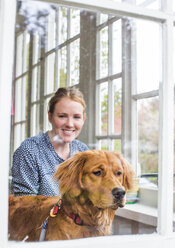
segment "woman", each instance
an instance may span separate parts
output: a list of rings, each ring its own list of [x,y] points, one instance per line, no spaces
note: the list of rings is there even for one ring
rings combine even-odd
[[[12,193],[16,195],[44,195],[49,196],[58,195],[58,183],[53,180],[53,177],[58,165],[79,151],[81,152],[89,149],[85,144],[77,140],[76,139],[80,133],[85,120],[85,104],[82,93],[78,90],[73,88],[59,88],[49,102],[48,119],[52,126],[51,130],[33,137],[26,139],[14,153],[12,169]]]

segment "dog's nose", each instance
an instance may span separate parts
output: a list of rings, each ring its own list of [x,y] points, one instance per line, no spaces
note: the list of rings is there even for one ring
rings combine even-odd
[[[112,192],[113,196],[117,199],[122,199],[125,195],[126,192],[125,192],[124,188],[118,187],[117,187],[113,189]]]

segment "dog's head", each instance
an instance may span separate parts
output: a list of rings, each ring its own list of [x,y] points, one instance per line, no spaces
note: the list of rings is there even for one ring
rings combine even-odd
[[[125,205],[126,191],[131,189],[133,184],[133,171],[131,167],[127,161],[118,153],[114,152],[92,150],[90,151],[80,152],[76,154],[71,158],[62,163],[59,167],[54,177],[59,180],[60,190],[61,194],[67,197],[72,198],[79,197],[79,198],[83,204],[89,199],[95,207],[102,208],[110,208],[117,209],[117,207],[122,207]]]

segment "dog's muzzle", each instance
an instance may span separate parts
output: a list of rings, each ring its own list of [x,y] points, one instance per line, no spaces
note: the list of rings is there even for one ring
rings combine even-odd
[[[114,198],[114,203],[120,206],[120,205],[123,206],[123,204],[122,203],[126,193],[124,188],[120,187],[117,187],[112,190],[112,194]]]

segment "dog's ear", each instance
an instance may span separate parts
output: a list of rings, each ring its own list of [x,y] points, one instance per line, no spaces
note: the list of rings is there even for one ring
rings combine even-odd
[[[133,188],[134,180],[134,172],[131,165],[129,163],[121,154],[117,153],[117,155],[120,160],[121,161],[124,172],[123,177],[123,186],[124,186],[126,190],[131,190]]]
[[[65,193],[70,195],[72,197],[76,197],[80,195],[82,190],[82,184],[81,182],[83,170],[84,165],[86,161],[86,152],[79,152],[64,162],[60,164],[55,174],[54,179],[55,179],[59,181],[59,186],[61,194],[64,195]]]

